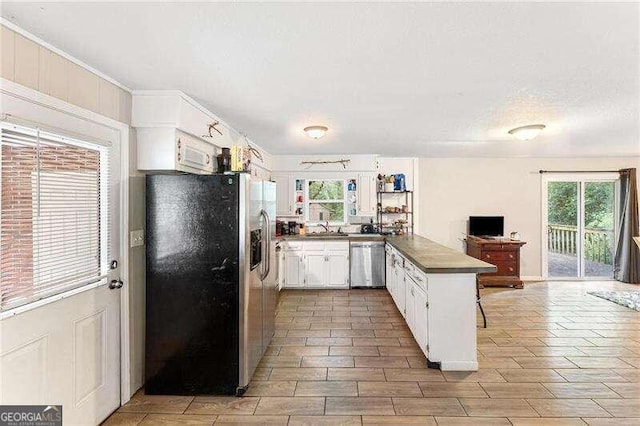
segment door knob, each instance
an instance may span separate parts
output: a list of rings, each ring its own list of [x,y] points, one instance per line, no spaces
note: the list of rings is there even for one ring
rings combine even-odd
[[[118,289],[122,287],[123,287],[123,282],[119,279],[113,279],[109,284],[109,289]]]

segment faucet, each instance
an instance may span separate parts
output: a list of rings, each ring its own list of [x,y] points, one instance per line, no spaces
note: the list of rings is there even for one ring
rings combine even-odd
[[[329,227],[329,223],[327,220],[326,225],[324,224],[319,224],[319,226],[322,226],[325,230],[326,233],[329,233],[330,232]]]

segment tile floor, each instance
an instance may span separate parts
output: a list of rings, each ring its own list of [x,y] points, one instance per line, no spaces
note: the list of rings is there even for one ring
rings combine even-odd
[[[607,282],[573,283],[555,282],[526,285],[524,290],[483,289],[483,305],[488,317],[488,329],[478,328],[478,353],[480,368],[478,372],[442,372],[425,368],[425,359],[415,344],[405,323],[385,290],[319,291],[282,291],[277,314],[277,332],[244,398],[145,396],[142,391],[106,421],[106,425],[212,425],[239,423],[252,424],[312,425],[317,424],[348,425],[397,424],[450,425],[640,425],[640,313],[586,294],[590,289],[638,289],[634,286]]]

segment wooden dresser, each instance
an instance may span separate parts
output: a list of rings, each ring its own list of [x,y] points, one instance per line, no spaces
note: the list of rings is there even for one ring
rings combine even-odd
[[[523,288],[523,283],[520,277],[520,248],[526,243],[522,241],[515,241],[508,239],[488,239],[472,236],[467,236],[466,243],[466,250],[468,255],[492,264],[497,267],[497,272],[493,273],[482,273],[477,275],[477,280],[480,288],[487,286],[507,286],[517,288]]]

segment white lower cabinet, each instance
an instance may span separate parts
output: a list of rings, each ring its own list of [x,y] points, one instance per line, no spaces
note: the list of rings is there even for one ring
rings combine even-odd
[[[427,294],[427,280],[426,276],[388,244],[386,248],[387,287],[398,309],[405,319],[416,341],[424,353],[428,355],[428,330],[429,318]]]
[[[415,322],[412,331],[419,346],[423,352],[428,353],[428,341],[429,319],[427,292],[417,285],[414,288],[414,311],[413,309]]]
[[[410,329],[415,336],[414,328],[415,329],[416,322],[422,319],[416,319],[415,314],[415,304],[414,291],[415,283],[409,274],[405,274],[405,319]]]
[[[292,243],[295,249],[285,249],[285,265],[284,288],[321,288],[344,289],[349,288],[349,245],[348,241],[326,242],[309,241]]]
[[[395,291],[394,286],[394,280],[393,282],[394,273],[393,269],[394,255],[392,250],[388,244],[385,248],[385,279],[386,287],[393,298],[393,296]]]
[[[349,250],[329,250],[327,254],[326,267],[326,287],[335,288],[349,288],[349,283],[348,277],[349,275]]]
[[[304,276],[303,251],[296,249],[284,249],[284,267],[282,284],[284,288],[299,288],[304,287]]]
[[[305,269],[304,273],[305,277],[305,287],[312,287],[316,288],[324,286],[326,281],[326,258],[325,251],[305,251],[304,253],[305,263]]]
[[[476,308],[475,293],[476,277],[475,273],[435,273],[427,274],[398,252],[394,247],[386,245],[387,288],[400,312],[403,316],[418,345],[430,362],[438,363],[443,371],[477,371]]]
[[[403,267],[404,259],[398,255],[396,255],[396,260],[394,268],[395,297],[395,301],[398,308],[402,316],[406,318],[406,303],[405,305],[406,298],[405,289],[406,285],[404,268]]]

